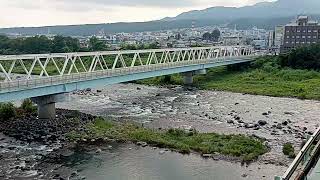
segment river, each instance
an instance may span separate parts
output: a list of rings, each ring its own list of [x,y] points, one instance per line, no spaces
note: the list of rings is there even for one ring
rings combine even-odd
[[[178,153],[168,151],[164,153],[162,150],[149,147],[144,148],[130,144],[112,145],[112,149],[103,151],[102,153],[97,154],[93,152],[85,155],[83,153],[74,155],[76,158],[84,160],[81,164],[73,166],[81,174],[91,180],[213,180],[211,179],[221,180],[256,179],[256,177],[262,177],[258,179],[270,179],[270,171],[281,173],[274,165],[263,165],[259,167],[255,166],[243,166],[239,163],[233,163],[225,161],[215,161],[211,159],[205,159],[196,154],[186,155],[182,155]]]
[[[320,102],[318,101],[248,95],[239,93],[222,92],[198,90],[186,90],[180,86],[162,87],[156,87],[133,84],[118,84],[104,88],[78,92],[70,94],[69,101],[57,104],[58,108],[78,110],[84,113],[102,116],[117,121],[124,121],[135,122],[149,128],[162,129],[171,127],[188,129],[194,128],[201,132],[214,132],[228,134],[241,134],[252,135],[265,139],[270,151],[251,164],[245,165],[231,159],[206,159],[195,153],[184,155],[178,153],[152,147],[141,147],[134,144],[122,144],[112,143],[101,146],[93,146],[84,151],[76,151],[57,153],[58,156],[66,157],[63,162],[56,161],[57,156],[53,154],[51,161],[46,161],[47,157],[57,150],[61,148],[60,143],[54,144],[28,143],[10,138],[0,133],[0,179],[68,179],[75,180],[79,179],[98,180],[192,180],[236,180],[240,179],[257,180],[266,180],[273,179],[275,175],[282,175],[292,161],[282,154],[282,145],[287,142],[293,143],[297,152],[307,134],[311,134],[319,125],[320,110]],[[265,121],[266,125],[256,128],[252,127],[260,121]]]

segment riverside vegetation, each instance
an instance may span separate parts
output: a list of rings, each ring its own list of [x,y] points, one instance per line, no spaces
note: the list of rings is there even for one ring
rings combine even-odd
[[[192,152],[195,152],[203,154],[214,154],[218,153],[227,156],[231,156],[241,160],[244,162],[249,162],[254,160],[268,151],[268,147],[264,144],[263,140],[254,137],[242,135],[227,135],[212,133],[200,133],[195,130],[186,131],[181,129],[155,130],[144,128],[133,124],[125,123],[119,123],[106,120],[100,117],[98,117],[82,126],[85,126],[79,130],[73,130],[66,134],[69,141],[82,143],[85,142],[92,142],[96,140],[115,140],[121,142],[141,142],[161,148],[167,148],[184,154],[188,154]],[[25,99],[19,109],[10,103],[6,103],[0,104],[0,117],[2,122],[9,121],[13,121],[17,118],[36,113],[36,108],[29,99]],[[80,122],[77,116],[70,116],[73,122]]]
[[[18,116],[22,116],[26,114],[31,114],[36,113],[37,108],[34,105],[30,99],[25,99],[19,108],[17,108],[11,103],[0,103],[0,120],[3,121],[9,120],[13,119]]]
[[[257,95],[263,95],[281,97],[291,97],[303,99],[311,99],[320,100],[320,45],[314,45],[312,46],[299,48],[287,54],[278,56],[267,56],[259,58],[255,62],[209,69],[206,75],[195,76],[194,81],[194,85],[200,89],[211,90],[227,91],[252,94]],[[182,84],[183,80],[181,75],[174,75],[170,76],[160,77],[137,81],[141,83],[153,85],[178,84]]]
[[[286,155],[290,158],[295,158],[296,156],[294,150],[295,152],[293,145],[290,143],[286,143],[285,145],[284,143],[283,150],[284,155]]]
[[[223,155],[237,157],[246,162],[254,160],[268,151],[268,148],[264,145],[263,141],[255,138],[243,135],[222,135],[214,133],[200,133],[195,130],[187,131],[181,129],[157,130],[146,129],[132,124],[120,124],[106,120],[102,118],[96,118],[93,122],[88,124],[85,131],[79,132],[73,131],[69,133],[68,138],[70,141],[83,142],[90,142],[98,140],[108,140],[113,139],[122,142],[140,142],[161,148],[166,148],[177,151],[181,153],[188,154],[193,151],[203,154],[212,154],[219,153]]]

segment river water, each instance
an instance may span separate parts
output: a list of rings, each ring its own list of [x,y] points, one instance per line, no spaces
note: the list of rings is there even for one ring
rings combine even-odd
[[[269,171],[276,166],[270,165],[262,165],[263,168],[255,166],[243,166],[239,163],[234,163],[223,161],[215,161],[211,159],[205,159],[196,154],[184,155],[175,152],[165,151],[148,147],[144,148],[136,146],[132,144],[123,144],[121,145],[113,145],[112,150],[106,150],[98,154],[93,152],[86,154],[82,153],[73,155],[77,162],[81,161],[80,164],[73,166],[79,173],[91,180],[213,180],[228,180],[251,179],[253,180],[260,176],[260,179],[270,179]],[[277,171],[275,168],[271,171]]]

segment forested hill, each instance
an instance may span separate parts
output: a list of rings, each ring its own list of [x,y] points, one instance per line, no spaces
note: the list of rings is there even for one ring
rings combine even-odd
[[[272,29],[277,25],[282,24],[286,24],[295,17],[291,17],[271,18],[245,18],[233,20],[216,20],[212,19],[188,20],[162,21],[139,22],[131,23],[122,23],[100,24],[78,25],[57,26],[35,27],[8,28],[0,29],[0,33],[16,33],[25,35],[29,35],[46,34],[49,28],[51,34],[57,34],[67,36],[84,36],[96,34],[103,29],[107,33],[132,32],[154,31],[163,30],[167,30],[179,28],[191,28],[193,23],[197,27],[209,26],[220,25],[225,25],[233,28],[235,24],[239,29],[249,29],[255,26],[259,28]]]
[[[206,9],[200,10],[196,10],[183,13],[175,17],[171,18],[166,18],[166,20],[171,20],[194,19],[205,19],[209,18],[224,19],[251,18],[249,17],[264,18],[286,17],[289,16],[296,16],[300,14],[319,14],[320,10],[320,0],[278,0],[273,2],[266,2],[258,3],[254,5],[250,6],[238,7],[240,8],[234,7],[211,7]]]

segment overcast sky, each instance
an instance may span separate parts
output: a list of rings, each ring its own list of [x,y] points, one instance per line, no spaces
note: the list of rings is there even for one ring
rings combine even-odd
[[[123,22],[132,22],[153,20],[160,19],[167,16],[175,16],[186,11],[205,8],[215,6],[222,6],[237,7],[254,4],[258,2],[267,1],[275,1],[273,0],[0,0],[0,28],[6,27],[25,26],[63,25],[68,24],[85,24],[100,23]]]

